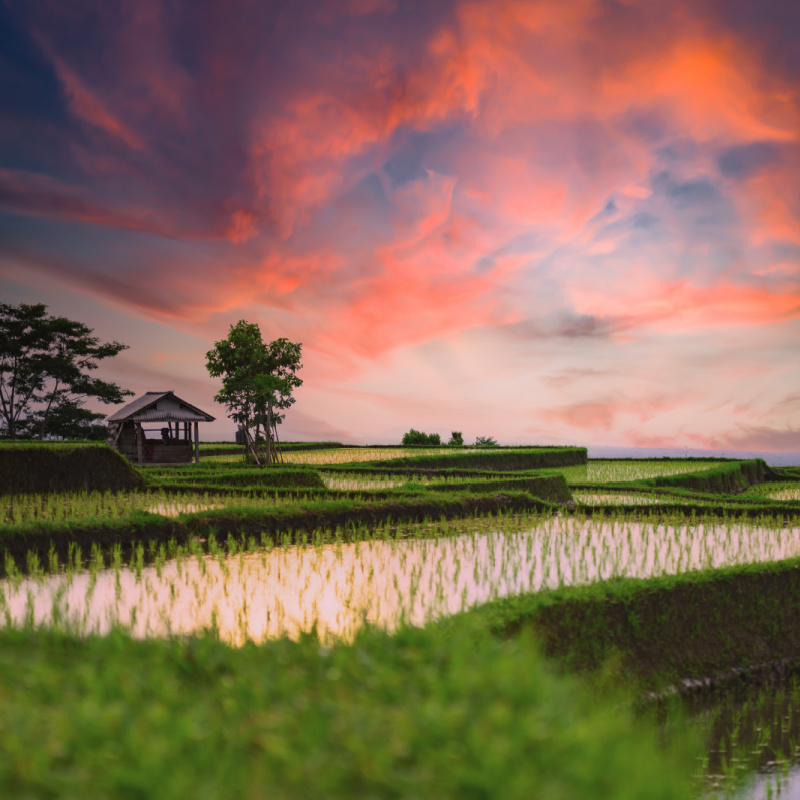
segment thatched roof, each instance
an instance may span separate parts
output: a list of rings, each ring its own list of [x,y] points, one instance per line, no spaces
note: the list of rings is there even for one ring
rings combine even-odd
[[[130,420],[136,422],[158,422],[162,421],[175,422],[213,421],[215,418],[178,397],[171,391],[164,392],[148,392],[132,401],[107,418],[107,422],[122,422]]]

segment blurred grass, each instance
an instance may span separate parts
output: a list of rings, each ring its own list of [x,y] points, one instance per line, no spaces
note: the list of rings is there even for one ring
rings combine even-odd
[[[548,668],[527,636],[504,642],[466,625],[447,635],[427,629],[404,629],[392,636],[367,630],[352,644],[323,649],[313,636],[233,650],[212,639],[133,641],[120,634],[80,641],[42,633],[0,632],[0,786],[5,797],[178,798],[499,798],[665,800],[691,797],[690,752],[658,752],[654,728],[633,718],[620,704],[600,703],[591,688],[573,678],[556,675]]]

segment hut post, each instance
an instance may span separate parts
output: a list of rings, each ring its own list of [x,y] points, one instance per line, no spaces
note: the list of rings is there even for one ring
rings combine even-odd
[[[136,434],[138,463],[141,465],[143,462],[143,432],[142,427],[140,423],[136,423],[135,430]]]
[[[196,419],[193,424],[194,431],[194,454],[195,464],[199,464],[200,457],[199,444],[199,424]],[[188,422],[187,425],[188,428]]]

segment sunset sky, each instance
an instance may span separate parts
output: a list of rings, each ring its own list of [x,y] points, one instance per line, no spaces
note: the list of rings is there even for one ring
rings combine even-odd
[[[284,336],[304,344],[304,383],[281,431],[283,438],[395,443],[407,429],[492,436],[503,442],[800,451],[800,3],[783,0],[487,0],[332,0],[289,2],[242,0],[0,0],[0,300],[45,303],[51,312],[88,322],[101,338],[131,345],[101,372],[136,392],[170,389],[219,418],[202,432],[207,439],[233,439],[233,425],[212,399],[218,387],[206,374],[204,353],[240,318],[259,323],[266,339]]]

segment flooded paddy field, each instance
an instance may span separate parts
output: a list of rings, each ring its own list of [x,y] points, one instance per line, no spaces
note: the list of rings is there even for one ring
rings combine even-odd
[[[800,501],[800,481],[786,482],[778,481],[751,487],[742,497],[767,498],[780,501]]]
[[[790,667],[783,674],[750,683],[739,682],[712,691],[659,701],[654,708],[646,708],[646,713],[655,713],[660,729],[667,740],[675,736],[685,736],[687,729],[702,741],[702,755],[698,762],[698,796],[705,800],[772,800],[776,798],[793,799],[800,797],[800,672]]]
[[[372,489],[385,489],[403,486],[422,487],[435,483],[451,486],[455,489],[460,485],[472,484],[497,480],[498,476],[494,474],[487,476],[460,476],[438,475],[431,477],[420,475],[395,475],[385,474],[369,475],[348,473],[322,472],[321,477],[327,488],[334,490],[354,491]],[[509,473],[509,477],[517,477],[517,473]]]
[[[315,630],[323,637],[350,637],[366,622],[391,629],[404,620],[416,625],[504,596],[620,577],[648,577],[731,565],[778,560],[800,555],[800,525],[771,522],[643,522],[631,520],[523,515],[411,526],[401,531],[387,529],[364,534],[364,540],[300,546],[250,547],[232,552],[212,544],[210,551],[199,542],[177,548],[171,558],[163,546],[154,563],[145,563],[145,548],[140,545],[131,563],[123,563],[118,550],[107,564],[98,550],[88,565],[78,555],[68,564],[42,570],[34,557],[29,564],[31,574],[23,575],[7,560],[8,577],[0,581],[0,616],[8,626],[58,626],[79,634],[104,633],[119,625],[138,637],[196,633],[215,628],[224,641],[239,644]]]
[[[678,496],[647,493],[596,491],[587,491],[573,490],[572,494],[577,504],[590,506],[599,505],[639,505],[643,506],[656,505],[663,503],[673,503],[682,501]],[[684,500],[684,502],[696,502],[695,501]]]
[[[291,464],[323,465],[340,464],[348,464],[420,456],[452,454],[454,450],[446,448],[368,448],[348,447],[326,450],[294,451],[290,449],[281,451],[281,457],[284,463]],[[209,456],[203,458],[203,462],[218,463],[234,463],[243,461],[243,455],[241,451],[234,454]],[[460,448],[459,453],[475,452],[474,448]]]
[[[170,517],[185,513],[244,505],[267,508],[292,503],[291,499],[262,494],[243,497],[187,491],[178,495],[161,491],[142,492],[133,491],[129,492],[83,492],[52,494],[31,494],[0,497],[0,527],[20,525],[29,523],[90,521],[94,520],[105,521],[123,518],[135,511],[144,511]]]
[[[676,460],[641,460],[633,461],[591,460],[586,464],[553,469],[564,475],[568,483],[609,483],[631,481],[701,471],[726,463],[721,461]]]
[[[54,785],[70,770],[97,780],[85,764],[118,775],[116,748],[146,713],[153,717],[125,753],[135,776],[150,776],[159,757],[169,777],[188,752],[200,752],[195,732],[214,739],[191,767],[196,786],[211,786],[203,769],[237,759],[239,776],[304,752],[307,763],[362,764],[371,775],[378,763],[392,766],[370,796],[384,796],[420,764],[458,763],[485,779],[489,797],[500,779],[479,758],[497,742],[505,754],[500,776],[533,775],[527,796],[536,796],[543,783],[531,765],[537,757],[558,776],[559,796],[606,797],[612,717],[631,697],[619,703],[591,690],[593,720],[590,727],[567,710],[583,678],[557,671],[548,659],[540,677],[531,667],[543,659],[545,627],[513,628],[533,607],[563,609],[585,603],[587,623],[555,630],[596,647],[604,632],[613,630],[616,597],[625,597],[624,620],[640,621],[654,671],[689,640],[706,646],[695,660],[704,671],[716,653],[728,654],[724,637],[753,629],[760,637],[762,618],[782,642],[796,626],[774,621],[758,602],[739,603],[744,587],[757,585],[747,598],[766,599],[765,608],[793,609],[796,603],[773,600],[790,596],[795,562],[768,566],[762,573],[789,575],[773,596],[769,581],[749,583],[750,569],[717,575],[706,569],[800,558],[800,509],[791,504],[750,521],[703,516],[703,497],[602,485],[710,469],[718,461],[601,461],[558,469],[571,482],[577,507],[535,504],[522,489],[486,490],[479,471],[467,478],[396,475],[379,463],[356,475],[346,465],[447,452],[443,449],[335,448],[283,453],[285,464],[266,473],[247,467],[239,452],[205,457],[199,466],[138,469],[145,489],[104,493],[32,495],[0,499],[0,523],[10,544],[0,582],[0,629],[5,717],[19,722],[0,727],[0,751],[15,752],[20,775],[33,755]],[[782,701],[756,720],[735,709],[683,711],[705,745],[705,755],[674,770],[652,757],[665,776],[697,777],[697,797],[762,797],[779,785],[791,789],[797,736],[794,704]],[[636,736],[627,721],[617,729],[628,737],[619,764],[620,785],[629,786],[642,762],[635,747],[656,740],[654,730]],[[562,781],[586,765],[588,752],[601,779],[593,791],[564,792]],[[423,490],[431,483],[472,483],[475,497]],[[438,626],[431,623],[510,595],[519,597]],[[537,485],[533,471],[507,471],[508,486]],[[301,776],[298,796],[307,796],[309,774],[326,776],[325,768],[304,769],[283,773]],[[606,580],[687,574],[643,586]],[[683,587],[692,595],[671,617],[665,610]],[[529,722],[542,719],[542,703],[552,706],[544,737]],[[417,488],[411,492],[356,496],[359,489]],[[787,484],[758,487],[751,498],[795,489]],[[219,796],[231,796],[231,774],[222,770]],[[764,747],[764,740],[785,727],[781,747]],[[439,739],[421,740],[444,721],[451,725]],[[659,629],[641,612],[652,598]],[[664,678],[705,675],[663,668]],[[545,598],[547,589],[593,585]],[[507,749],[513,726],[519,726],[518,750]],[[502,468],[528,463],[500,453]],[[164,749],[166,725],[172,725],[173,750]],[[715,607],[716,586],[733,586]],[[679,723],[668,716],[664,725],[682,736]],[[440,520],[398,526],[401,518]],[[92,525],[116,520],[102,536]],[[727,613],[738,607],[751,609],[750,618]],[[139,512],[178,517],[176,522],[147,517]],[[340,743],[353,744],[354,753],[334,751]],[[630,687],[635,687],[636,664],[631,660]],[[564,683],[563,696],[545,681]],[[315,796],[334,796],[321,783]],[[559,725],[565,732],[562,743],[552,735]],[[658,508],[684,502],[698,508]],[[596,603],[610,597],[608,614]],[[471,741],[474,752],[455,751]]]

